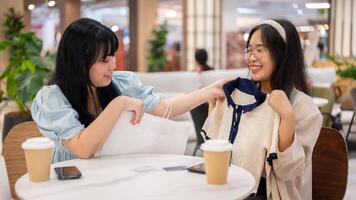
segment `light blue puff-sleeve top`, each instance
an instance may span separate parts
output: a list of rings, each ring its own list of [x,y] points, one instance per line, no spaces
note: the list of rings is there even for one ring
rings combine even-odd
[[[65,96],[57,85],[50,85],[48,86],[44,86],[37,94],[32,104],[31,111],[33,120],[35,121],[41,133],[55,142],[52,161],[53,163],[77,158],[62,144],[61,140],[71,139],[81,131],[85,127],[79,120],[79,116],[76,110],[74,110]],[[113,73],[113,82],[120,91],[122,95],[128,96],[144,100],[144,108],[145,112],[149,112],[156,106],[160,99],[159,96],[153,95],[153,87],[143,85],[136,74],[132,72],[127,72],[119,71]]]

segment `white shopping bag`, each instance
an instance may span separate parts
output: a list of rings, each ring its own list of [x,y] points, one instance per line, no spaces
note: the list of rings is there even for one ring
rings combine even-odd
[[[183,124],[167,119],[155,116],[145,113],[142,118],[140,123],[136,125],[132,125],[130,121],[132,120],[133,114],[132,112],[123,112],[103,146],[99,155],[115,155],[137,153],[153,153],[176,154],[184,154],[188,138],[188,135],[190,128],[187,124]]]

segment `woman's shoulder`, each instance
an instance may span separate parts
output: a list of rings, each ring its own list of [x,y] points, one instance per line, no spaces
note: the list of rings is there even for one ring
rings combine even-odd
[[[54,106],[57,105],[69,104],[68,100],[62,92],[58,85],[54,84],[50,85],[47,85],[42,87],[38,92],[33,102],[33,104],[49,104]]]
[[[301,105],[310,107],[317,108],[317,107],[314,103],[311,97],[303,92],[299,90],[294,88],[291,95],[293,107],[296,106],[301,106]]]
[[[54,84],[50,84],[52,85],[46,85],[42,87],[39,91],[39,92],[44,93],[56,93],[61,92],[61,90],[58,85]]]
[[[54,84],[50,85],[43,86],[39,91],[38,94],[42,95],[43,96],[49,97],[53,96],[58,97],[65,97],[58,85]]]
[[[137,74],[133,72],[129,71],[115,71],[113,74],[113,79],[112,77],[113,82],[119,89],[121,91],[128,89],[136,88],[140,88],[142,85],[142,84]]]
[[[296,89],[293,89],[292,94],[292,105],[296,113],[301,113],[299,114],[305,115],[314,113],[315,114],[320,114],[319,108],[317,106],[312,99],[313,98],[301,91]]]
[[[136,73],[129,71],[115,71],[113,74],[113,80],[116,81],[122,81],[126,80],[127,81],[138,80],[138,75]]]

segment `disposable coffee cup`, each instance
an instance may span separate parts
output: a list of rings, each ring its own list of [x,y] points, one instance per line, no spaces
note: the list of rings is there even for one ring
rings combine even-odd
[[[200,146],[203,152],[205,163],[205,171],[207,179],[207,183],[210,184],[220,185],[225,184],[227,183],[228,171],[228,170],[230,163],[231,152],[232,148],[232,144],[225,140],[216,139],[212,140],[208,140]]]
[[[24,149],[25,156],[27,169],[29,175],[29,179],[34,182],[40,182],[49,180],[50,168],[52,156],[52,151],[54,144],[50,139],[43,137],[35,137],[27,139],[23,144],[22,142],[22,149]]]

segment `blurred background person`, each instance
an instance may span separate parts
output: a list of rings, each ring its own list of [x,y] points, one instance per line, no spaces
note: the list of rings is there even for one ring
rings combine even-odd
[[[208,58],[208,54],[206,50],[204,49],[197,49],[195,52],[196,69],[197,72],[200,73],[204,71],[212,70],[214,69],[207,64]]]

